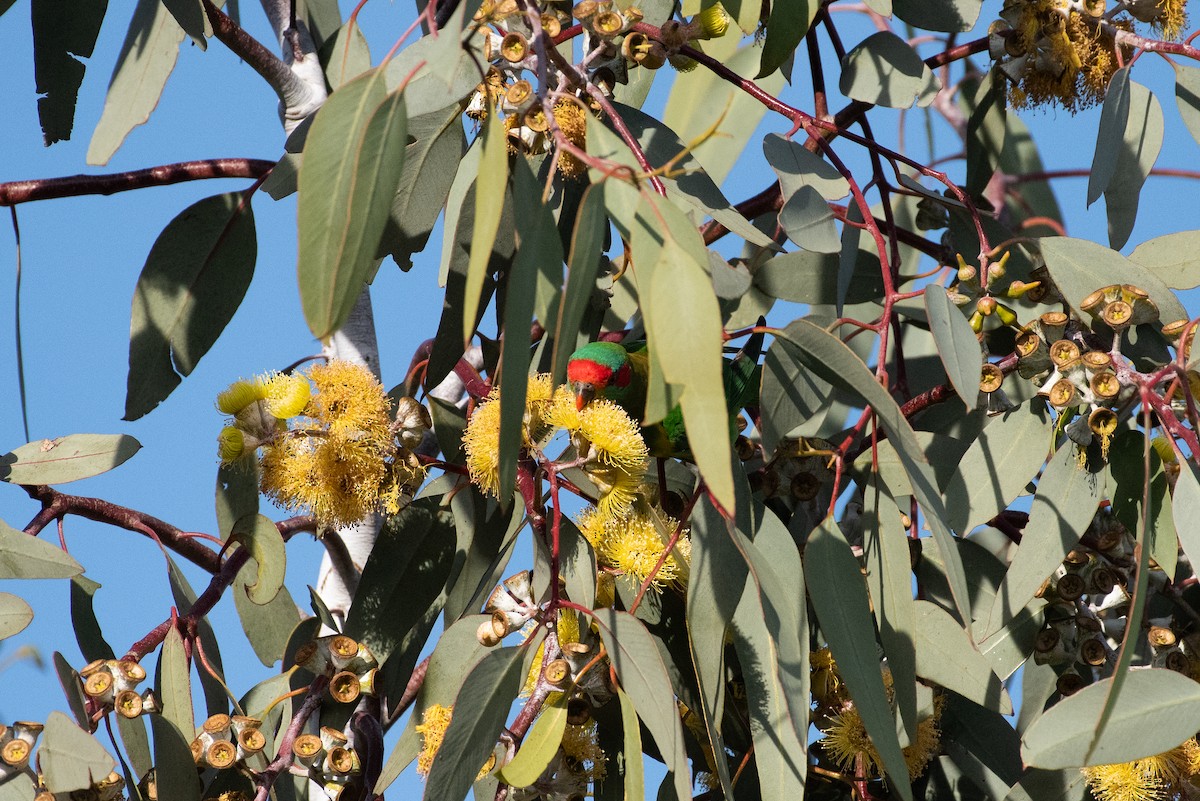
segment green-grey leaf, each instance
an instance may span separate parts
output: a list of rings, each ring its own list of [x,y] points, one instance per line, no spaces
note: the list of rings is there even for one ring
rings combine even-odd
[[[986,658],[978,651],[968,635],[949,614],[939,607],[927,601],[916,600],[916,637],[917,675],[953,691],[983,707],[1007,715],[1012,713],[1012,702],[1000,679],[994,674]]]
[[[526,674],[528,652],[532,652],[534,647],[512,646],[493,650],[478,663],[465,678],[454,702],[454,714],[431,766],[426,785],[425,801],[461,801],[495,745]]]
[[[272,600],[263,606],[251,600],[249,588],[250,576],[258,576],[257,562],[252,558],[235,580],[231,593],[243,629],[257,657],[267,667],[271,667],[282,658],[290,635],[301,620],[300,613],[292,596],[286,587],[282,587]]]
[[[567,708],[565,696],[560,694],[555,700],[546,704],[526,735],[512,760],[503,766],[498,775],[501,781],[515,788],[524,788],[534,783],[549,764],[561,744],[567,721]]]
[[[690,797],[687,762],[679,716],[667,670],[654,640],[640,621],[626,612],[605,608],[595,611],[594,620],[599,624],[600,634],[622,689],[628,694],[641,718],[653,736],[669,772],[673,774],[677,801],[688,801]]]
[[[203,4],[200,0],[163,0],[164,4],[179,25],[184,31],[201,50],[207,50],[206,34],[211,34]]]
[[[900,37],[889,31],[881,31],[867,38],[848,53],[843,60],[839,86],[842,93],[853,99],[893,108],[910,108],[915,101],[920,108],[930,105],[940,88],[940,82],[916,52]]]
[[[321,340],[341,327],[371,274],[390,210],[401,177],[407,139],[407,119],[400,89],[388,94],[383,69],[377,69],[356,78],[332,94],[313,121],[306,140],[304,159],[300,170],[297,207],[299,233],[298,268],[302,305],[309,328]]]
[[[172,722],[182,732],[190,732],[195,730],[189,665],[182,638],[177,629],[172,627],[168,632],[162,646],[158,669],[160,686],[159,690],[162,706],[162,715]]]
[[[94,131],[87,151],[86,164],[97,166],[105,165],[134,128],[147,122],[158,103],[167,80],[176,65],[180,46],[185,34],[160,0],[138,0],[109,84],[103,111]]]
[[[1161,106],[1151,91],[1140,84],[1130,81],[1128,119],[1114,172],[1105,194],[1110,246],[1118,250],[1127,242],[1136,218],[1141,188],[1157,158],[1162,146],[1164,134],[1164,122]]]
[[[246,586],[246,595],[256,604],[265,605],[275,598],[282,587],[286,570],[286,551],[282,537],[274,522],[262,515],[244,516],[234,523],[229,539],[248,549],[255,563],[256,581]]]
[[[783,198],[789,198],[800,186],[814,186],[825,200],[837,200],[849,194],[849,184],[845,177],[831,164],[795,141],[787,139],[778,134],[772,133],[763,138],[763,151],[768,163],[779,179]]]
[[[764,359],[760,400],[762,443],[765,453],[769,455],[775,452],[781,439],[788,436],[814,436],[825,418],[825,410],[833,389],[831,384],[806,367],[796,346],[784,339],[778,339],[773,343]]]
[[[1022,541],[993,602],[985,637],[990,637],[1008,623],[1034,596],[1037,590],[1079,540],[1091,520],[1104,493],[1104,477],[1080,467],[1076,457],[1076,445],[1068,440],[1051,459],[1040,479]]]
[[[84,60],[91,57],[108,5],[108,0],[33,0],[31,7],[36,91],[38,95],[38,113],[46,146],[71,138],[78,94],[86,69]]]
[[[153,409],[192,371],[218,338],[242,302],[254,272],[257,253],[256,227],[249,197],[243,192],[232,192],[201,199],[177,215],[158,236],[146,260],[133,294],[130,329],[129,368],[124,420],[136,420]]]
[[[24,600],[17,596],[9,593],[0,592],[0,641],[23,631],[33,619],[33,610]]]
[[[828,517],[811,534],[804,552],[804,577],[822,630],[872,741],[880,753],[884,766],[901,796],[906,799],[913,798],[908,772],[897,737],[892,711],[885,691],[879,659],[875,647],[875,638],[867,591],[858,562],[835,521]]]
[[[1032,401],[991,420],[958,463],[956,470],[945,487],[945,496],[947,500],[948,525],[964,536],[1006,508],[1035,476],[1046,459],[1050,426],[1042,403]]]
[[[835,253],[840,251],[841,243],[834,220],[833,212],[816,187],[808,185],[797,188],[784,204],[779,213],[779,223],[785,230],[789,239],[804,250],[821,253]]]
[[[81,678],[61,653],[55,651],[52,655],[52,661],[62,689],[66,698],[67,704],[76,720],[82,726],[90,726],[90,718],[88,710],[88,699],[84,693]]]
[[[1088,207],[1101,197],[1108,188],[1115,172],[1123,144],[1130,108],[1130,67],[1124,67],[1115,72],[1106,91],[1100,120],[1097,130],[1096,146],[1089,177],[1087,196]]]
[[[1193,563],[1199,563],[1200,557],[1200,528],[1193,524],[1200,519],[1200,485],[1194,468],[1189,463],[1185,463],[1180,470],[1174,487],[1172,499],[1172,509],[1179,541],[1185,553]]]
[[[159,715],[150,715],[154,744],[154,760],[157,781],[160,787],[169,788],[172,801],[199,801],[201,797],[201,788],[200,779],[188,744],[190,740],[166,717]]]
[[[601,263],[607,226],[604,202],[604,183],[590,185],[585,191],[576,216],[570,244],[569,267],[556,326],[552,364],[553,379],[556,386],[565,382],[567,364],[577,343],[579,329],[588,305],[596,291],[596,279]]]
[[[474,333],[479,304],[493,243],[496,236],[504,206],[505,188],[508,182],[507,138],[497,113],[488,114],[486,126],[482,134],[483,143],[475,186],[475,208],[472,241],[467,270],[462,335],[464,342],[469,341]]]
[[[1129,671],[1108,722],[1089,753],[1098,720],[1113,679],[1103,679],[1060,701],[1031,725],[1022,739],[1022,758],[1027,765],[1045,769],[1069,768],[1127,762],[1168,751],[1195,734],[1193,727],[1200,714],[1200,685],[1183,674],[1164,669],[1147,668]]]
[[[371,68],[371,58],[366,38],[357,22],[352,20],[339,28],[321,47],[320,52],[326,79],[334,91]]]
[[[628,695],[618,686],[617,691],[621,712],[621,718],[624,741],[624,790],[626,799],[640,799],[644,797],[644,785],[641,738],[636,707]]]
[[[77,642],[86,662],[91,662],[98,659],[114,659],[115,655],[111,647],[104,638],[94,611],[94,593],[100,589],[101,585],[84,576],[75,576],[71,578],[70,600],[72,624]]]
[[[892,0],[893,10],[895,16],[915,27],[930,31],[951,32],[966,32],[973,28],[982,8],[982,0]]]
[[[69,578],[83,573],[84,568],[66,552],[51,544],[13,528],[0,521],[0,579]]]
[[[1065,237],[1051,237],[1040,240],[1041,252],[1051,276],[1073,310],[1084,320],[1090,318],[1080,310],[1080,303],[1093,291],[1115,284],[1132,284],[1146,291],[1159,307],[1161,319],[1165,322],[1190,318],[1183,306],[1163,281],[1149,269],[1143,269],[1114,250],[1088,240]]]
[[[814,0],[778,0],[771,4],[770,11],[766,26],[766,36],[763,46],[758,78],[764,78],[781,67],[788,61],[807,32],[821,5]]]
[[[66,483],[98,475],[118,466],[134,455],[142,447],[136,439],[127,435],[77,434],[31,442],[0,457],[0,480],[13,484],[30,485]]]
[[[926,287],[924,294],[925,309],[928,315],[931,333],[940,358],[951,383],[969,412],[975,408],[979,393],[979,386],[982,357],[979,341],[960,309],[950,301],[944,288],[934,283]]]
[[[79,727],[61,712],[53,711],[47,718],[41,744],[38,750],[38,761],[44,777],[46,789],[53,793],[63,793],[90,788],[94,782],[107,777],[116,765],[115,761],[94,737]]]
[[[760,265],[753,278],[754,286],[769,296],[788,301],[818,305],[835,305],[838,299],[838,258],[831,255],[796,251],[777,255]],[[883,282],[876,261],[870,270],[864,260],[856,260],[845,301],[850,305],[874,300],[883,296]]]
[[[1174,232],[1149,240],[1136,247],[1129,257],[1131,261],[1149,270],[1156,275],[1170,288],[1181,290],[1191,289],[1200,286],[1200,230]],[[1163,322],[1173,322],[1167,318]]]
[[[1179,64],[1174,64],[1176,80],[1175,95],[1180,115],[1195,141],[1200,142],[1200,69]]]

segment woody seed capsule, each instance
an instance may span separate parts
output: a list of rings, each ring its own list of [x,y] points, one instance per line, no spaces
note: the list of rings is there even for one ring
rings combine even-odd
[[[1003,372],[994,364],[987,363],[981,367],[980,391],[987,393],[995,392],[1002,386],[1003,380]]]
[[[566,660],[562,659],[557,659],[550,662],[544,669],[544,676],[547,682],[556,687],[561,686],[570,676],[570,667]]]

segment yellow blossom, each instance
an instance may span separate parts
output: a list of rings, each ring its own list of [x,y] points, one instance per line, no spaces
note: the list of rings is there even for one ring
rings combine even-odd
[[[1175,748],[1160,754],[1128,762],[1084,768],[1083,772],[1088,784],[1098,801],[1164,801],[1185,792],[1191,778],[1195,776],[1200,768],[1200,747],[1195,738],[1191,738]]]
[[[302,413],[307,405],[311,396],[311,387],[309,382],[303,375],[295,374],[276,373],[266,379],[264,398],[268,410],[275,418],[284,419],[296,416]]]
[[[500,394],[498,389],[493,389],[486,399],[475,408],[463,436],[463,443],[466,454],[468,471],[472,480],[485,494],[500,496],[499,478]],[[550,375],[543,374],[530,377],[526,393],[526,402],[522,428],[522,441],[525,448],[541,448],[553,433],[555,425],[550,414],[554,394]]]
[[[599,563],[620,571],[639,584],[645,580],[658,563],[664,551],[666,540],[673,533],[678,523],[665,515],[661,524],[665,538],[652,516],[642,511],[636,511],[624,518],[608,515],[601,509],[593,507],[583,512],[577,522],[581,532],[593,547]],[[667,583],[686,581],[687,572],[686,557],[690,550],[690,541],[683,535],[677,543],[676,551],[685,561],[681,564],[675,553],[669,556],[654,576],[652,586],[657,588]]]
[[[426,708],[423,714],[421,723],[416,725],[415,729],[422,739],[422,749],[417,759],[417,773],[422,776],[427,776],[452,718],[452,708],[435,704]]]
[[[861,754],[863,758],[864,768],[869,777],[881,776],[882,772],[882,759],[867,732],[861,717],[856,708],[851,705],[832,717],[824,731],[825,737],[820,743],[841,771],[854,772],[857,757]],[[903,749],[903,756],[911,779],[923,774],[929,762],[937,753],[940,743],[940,732],[938,726],[943,700],[939,697],[935,701],[933,714],[918,722],[917,733],[910,745]]]
[[[579,101],[564,99],[558,101],[553,107],[553,113],[558,127],[572,144],[581,149],[586,148],[586,136],[587,114]],[[586,172],[586,164],[575,155],[560,148],[556,165],[561,175],[567,178],[576,178]]]
[[[594,719],[582,724],[568,724],[564,731],[561,746],[564,754],[578,765],[589,780],[602,779],[606,774],[606,757],[603,750],[598,743],[598,727]]]
[[[228,415],[236,415],[250,405],[261,399],[265,398],[266,388],[264,382],[257,378],[250,380],[240,380],[235,382],[225,390],[218,394],[216,405],[221,412]]]
[[[230,464],[236,461],[246,454],[245,434],[238,428],[233,426],[225,426],[218,436],[218,454],[223,464]]]
[[[390,428],[390,402],[380,383],[367,367],[347,361],[333,360],[326,364],[316,364],[310,370],[310,376],[317,391],[311,401],[309,416],[327,428],[331,435],[387,441],[391,439]]]

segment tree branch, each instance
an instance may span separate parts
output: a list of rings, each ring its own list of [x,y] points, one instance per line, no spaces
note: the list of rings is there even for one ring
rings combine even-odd
[[[88,175],[84,174],[54,178],[23,180],[0,183],[0,206],[11,206],[34,201],[91,195],[110,195],[120,192],[197,180],[220,178],[260,178],[275,166],[275,162],[257,159],[237,158],[217,158],[212,159],[181,162],[108,175]]]

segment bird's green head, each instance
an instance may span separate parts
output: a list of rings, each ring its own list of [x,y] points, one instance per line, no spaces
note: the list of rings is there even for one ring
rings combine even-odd
[[[581,410],[595,397],[603,397],[605,390],[610,387],[622,388],[628,385],[632,377],[632,373],[627,351],[621,344],[610,342],[592,342],[577,349],[570,358],[567,369],[567,378],[576,397],[577,408]]]

